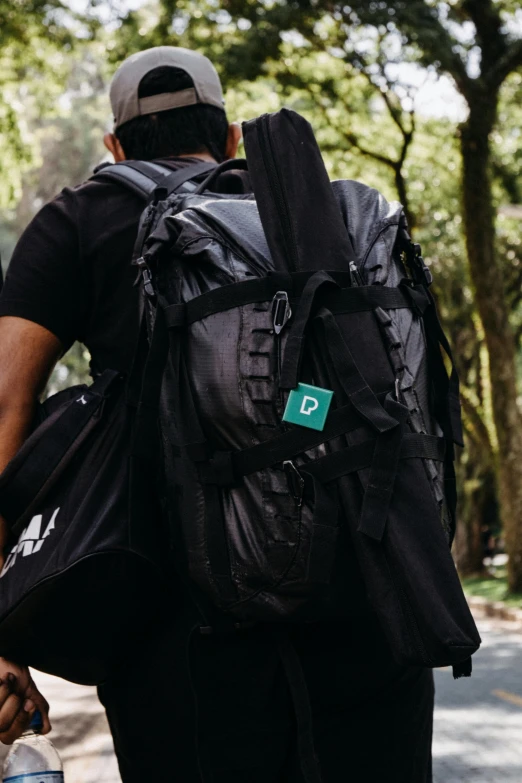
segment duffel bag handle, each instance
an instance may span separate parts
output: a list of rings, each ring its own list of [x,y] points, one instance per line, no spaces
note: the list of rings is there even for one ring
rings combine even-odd
[[[226,171],[233,170],[241,170],[248,171],[248,165],[246,159],[241,158],[239,159],[232,159],[224,161],[223,163],[214,168],[207,178],[202,182],[194,192],[194,195],[200,195],[206,191],[209,191],[217,178]]]

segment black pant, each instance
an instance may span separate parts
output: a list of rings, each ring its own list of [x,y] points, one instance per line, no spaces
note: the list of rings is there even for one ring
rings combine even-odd
[[[279,652],[281,632],[265,626],[230,634],[203,636],[179,622],[135,655],[112,680],[99,689],[111,728],[123,783],[248,783],[303,783],[296,747],[296,713]],[[290,628],[288,635],[301,663],[312,709],[314,743],[323,783],[431,783],[431,747],[434,688],[431,670],[400,667],[391,659],[385,639],[372,616],[341,623],[318,623]]]

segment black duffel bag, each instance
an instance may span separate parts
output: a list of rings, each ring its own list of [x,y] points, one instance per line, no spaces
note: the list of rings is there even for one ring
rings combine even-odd
[[[48,399],[39,409],[40,422],[0,478],[0,511],[11,528],[12,539],[0,577],[0,655],[81,684],[98,684],[107,678],[129,644],[144,634],[163,608],[161,599],[165,594],[165,552],[152,463],[133,453],[133,410],[128,404],[122,376],[107,370],[92,385],[69,388]]]

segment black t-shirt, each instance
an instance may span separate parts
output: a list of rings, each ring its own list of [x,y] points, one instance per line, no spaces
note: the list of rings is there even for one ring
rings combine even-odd
[[[145,205],[144,200],[122,185],[106,182],[88,181],[75,188],[65,188],[59,196],[41,209],[23,233],[13,253],[0,299],[0,316],[16,316],[38,323],[57,336],[66,350],[77,340],[86,345],[92,356],[91,367],[96,373],[108,368],[123,372],[130,370],[137,337],[138,323],[138,289],[134,284],[138,273],[131,260],[139,219]],[[193,158],[173,158],[156,161],[174,170],[199,162]]]

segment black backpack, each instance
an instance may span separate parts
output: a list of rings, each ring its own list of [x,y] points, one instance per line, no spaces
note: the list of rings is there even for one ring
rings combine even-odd
[[[144,319],[148,327],[149,347],[140,404],[140,445],[145,455],[156,449],[156,417],[159,409],[165,476],[166,505],[178,568],[202,612],[240,624],[260,621],[297,622],[350,616],[356,612],[362,588],[379,617],[398,662],[431,667],[453,665],[455,676],[468,675],[480,638],[466,603],[450,551],[455,528],[454,443],[462,445],[458,379],[430,290],[431,277],[418,245],[412,244],[401,204],[388,202],[376,191],[352,180],[330,183],[309,124],[296,113],[285,110],[243,124],[247,160],[223,163],[193,194],[179,194],[149,206],[135,257],[143,280]],[[231,167],[248,168],[255,196],[217,193],[216,175]],[[450,376],[446,372],[442,350],[453,365]]]

